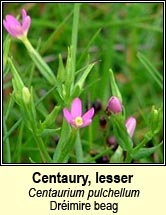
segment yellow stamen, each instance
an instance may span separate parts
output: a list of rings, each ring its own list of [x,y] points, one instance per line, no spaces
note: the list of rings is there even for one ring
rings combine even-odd
[[[76,126],[78,126],[78,127],[82,125],[83,124],[83,120],[82,117],[76,117],[74,121],[75,121]]]

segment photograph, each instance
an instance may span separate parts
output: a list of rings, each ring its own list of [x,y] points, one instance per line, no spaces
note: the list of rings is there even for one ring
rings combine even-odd
[[[164,45],[164,3],[160,2],[79,2],[49,2],[3,2],[1,15],[2,25],[2,66],[3,72],[1,77],[3,86],[3,114],[3,134],[1,146],[2,154],[1,163],[5,165],[30,165],[69,164],[114,165],[163,165],[165,157],[164,126]]]

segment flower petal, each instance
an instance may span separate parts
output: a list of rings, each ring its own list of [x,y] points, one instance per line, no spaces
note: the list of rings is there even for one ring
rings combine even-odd
[[[92,120],[90,119],[88,120],[81,125],[80,128],[85,127],[91,124]]]
[[[17,37],[18,28],[19,29],[22,27],[18,25],[17,26],[17,30],[16,30],[14,25],[10,25],[12,24],[10,23],[5,20],[4,19],[3,24],[5,28],[11,36],[16,37]]]
[[[64,108],[63,110],[63,114],[65,118],[67,121],[68,123],[69,121],[70,125],[73,120],[71,113],[69,112],[67,108]]]
[[[31,23],[31,19],[28,15],[24,20],[22,24],[22,30],[26,35],[28,31]]]
[[[84,114],[82,118],[83,118],[84,125],[87,121],[91,120],[94,114],[94,108],[92,107],[91,109]]]
[[[135,118],[131,116],[132,117],[130,117],[126,120],[125,125],[127,129],[127,131],[130,137],[132,137],[134,133],[136,126],[136,119]]]
[[[19,39],[21,39],[21,37],[26,36],[29,29],[31,23],[31,19],[29,15],[28,17],[27,14],[25,10],[23,8],[22,13],[22,22],[20,22],[13,16],[9,14],[10,15],[6,15],[5,20],[4,18],[3,24],[5,28],[11,36],[15,37]]]
[[[31,22],[31,20],[30,16],[27,16],[27,14],[25,10],[23,8],[22,13],[22,29],[25,34],[28,32]]]
[[[75,98],[72,103],[71,110],[71,114],[72,118],[75,118],[79,116],[81,117],[82,113],[82,103],[80,99],[79,98]]]
[[[18,36],[17,35],[17,32],[20,31],[21,27],[21,26],[17,19],[11,15],[7,15],[6,18],[7,19],[3,21],[4,26],[7,31],[14,37]]]
[[[14,16],[10,15],[6,15],[5,19],[6,17],[6,23],[7,21],[9,25],[11,25],[15,26],[20,25],[21,26],[19,22]]]
[[[27,16],[27,13],[25,9],[23,9],[21,10],[22,18],[23,22],[24,20]]]
[[[122,112],[122,105],[120,99],[114,96],[112,96],[109,100],[107,108],[107,111],[114,113],[114,114]]]
[[[6,30],[9,32],[9,23],[5,20],[3,20],[3,24]]]
[[[22,36],[24,33],[21,26],[15,26],[17,27],[11,26],[10,25],[9,29],[11,33],[12,36],[17,37]]]

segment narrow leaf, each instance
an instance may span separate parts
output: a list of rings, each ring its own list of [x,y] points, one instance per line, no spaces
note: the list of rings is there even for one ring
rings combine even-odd
[[[79,80],[77,81],[76,86],[76,87],[79,86],[80,90],[82,88],[85,81],[88,75],[95,64],[96,63],[91,63],[87,68],[82,74]]]
[[[143,54],[139,52],[137,55],[137,56],[142,64],[143,64],[149,73],[150,77],[151,76],[161,89],[163,89],[163,85],[162,81],[163,82],[161,74],[156,69],[152,64]]]
[[[130,155],[135,159],[139,159],[144,158],[151,155],[152,154],[162,145],[162,141],[160,144],[150,148],[141,148],[137,151],[136,151]]]

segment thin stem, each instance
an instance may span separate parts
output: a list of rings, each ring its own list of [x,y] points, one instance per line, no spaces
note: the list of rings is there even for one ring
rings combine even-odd
[[[22,118],[20,118],[8,131],[8,133],[7,131],[3,138],[3,142],[6,141],[6,140],[14,130],[18,127],[22,120]]]
[[[51,85],[57,85],[57,81],[52,71],[49,66],[45,62],[40,55],[33,47],[27,37],[23,37],[25,38],[22,38],[22,41],[27,49],[30,55],[30,56],[41,73],[45,78]]]
[[[152,133],[150,132],[147,134],[146,135],[142,141],[141,142],[141,143],[136,146],[133,150],[134,152],[139,150],[141,148],[149,141],[152,139]]]
[[[40,154],[43,162],[46,163],[46,162],[48,163],[52,163],[52,159],[51,159],[46,147],[41,137],[38,133],[38,130],[36,121],[34,116],[33,115],[31,107],[28,108],[28,105],[25,105],[24,108],[25,113],[27,118],[24,119],[27,120],[29,122],[29,126],[31,127],[33,135],[34,138],[40,151]]]
[[[52,163],[52,160],[49,155],[45,146],[41,137],[35,134],[37,133],[33,130],[33,132],[34,138],[37,144],[40,151],[41,156],[44,163],[48,162],[46,163]]]
[[[69,155],[71,151],[73,148],[75,142],[77,131],[76,129],[72,129],[72,131],[68,140],[64,145],[64,143],[61,145],[59,150],[57,151],[60,153],[56,154],[58,153],[56,152],[55,156],[56,155],[54,158],[54,162],[57,163],[67,163],[68,159],[69,159]]]
[[[84,163],[83,153],[81,141],[80,136],[79,130],[78,129],[77,134],[75,145],[76,157],[77,163]]]
[[[61,129],[61,134],[60,138],[58,142],[58,146],[57,144],[53,157],[53,162],[55,162],[56,163],[60,157],[61,153],[62,152],[64,147],[66,143],[67,142],[69,141],[69,137],[68,135],[70,132],[68,125],[63,118],[63,121]]]
[[[128,152],[125,160],[125,163],[131,163],[132,159],[132,158]]]
[[[3,141],[4,147],[3,149],[4,151],[5,156],[6,154],[5,158],[6,158],[5,162],[10,163],[11,163],[11,153],[9,140],[8,136],[4,142]],[[4,119],[3,119],[4,133],[7,133],[7,127]]]
[[[13,160],[16,160],[16,163],[21,163],[21,157],[22,145],[22,141],[24,128],[24,124],[22,121],[19,132],[18,139],[16,146],[15,156],[14,157],[15,159]]]
[[[92,142],[93,138],[92,131],[92,126],[90,125],[88,129],[89,137],[89,149],[92,149],[93,145],[93,140]]]
[[[9,100],[8,106],[6,108],[6,112],[4,118],[5,123],[6,122],[10,112],[13,106],[14,102],[12,95]]]
[[[73,74],[75,70],[76,57],[77,47],[78,28],[79,18],[80,3],[75,3],[74,6],[74,15],[73,20],[72,33],[72,37],[71,41],[72,47],[73,65],[72,65],[73,67]]]

